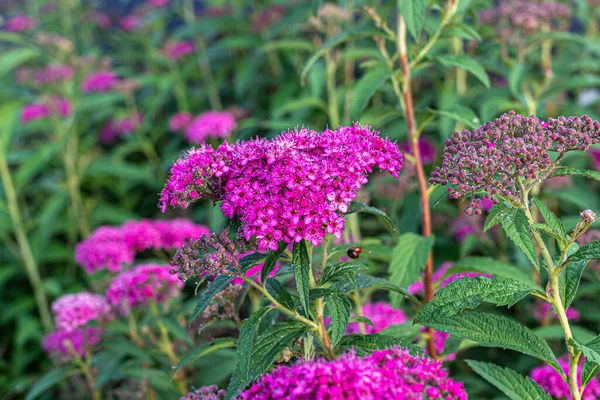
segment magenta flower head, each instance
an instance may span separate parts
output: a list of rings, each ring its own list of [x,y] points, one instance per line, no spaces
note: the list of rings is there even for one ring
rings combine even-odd
[[[17,15],[7,20],[4,26],[7,31],[16,32],[22,32],[31,30],[37,27],[38,23],[36,19],[22,15]]]
[[[215,385],[210,386],[204,386],[198,389],[194,390],[186,395],[179,398],[179,400],[220,400],[225,398],[226,392],[225,390],[221,390]]]
[[[190,41],[170,41],[165,43],[162,51],[165,56],[166,57],[172,60],[177,60],[186,55],[193,53],[195,50],[195,46],[194,42]]]
[[[528,187],[546,178],[552,167],[570,151],[588,149],[590,145],[600,142],[600,124],[587,116],[551,119],[544,123],[533,116],[525,117],[511,112],[483,125],[475,130],[456,132],[450,138],[446,139],[442,165],[433,171],[430,178],[430,184],[453,185],[449,190],[450,199],[465,196],[471,196],[471,204],[466,210],[466,214],[481,213],[481,198],[475,198],[475,193],[485,192],[485,198],[496,203],[502,198],[507,198],[515,202],[520,202],[517,194],[520,190],[520,186]],[[559,153],[554,165],[549,152]]]
[[[91,235],[83,241],[78,244],[75,249],[75,261],[84,268],[88,274],[92,274],[98,270],[107,269],[112,272],[116,272],[121,270],[124,264],[130,264],[134,261],[135,253],[135,249],[125,243],[123,231],[117,227],[110,227],[107,226],[99,228]]]
[[[180,132],[184,130],[188,126],[192,120],[192,115],[188,112],[180,112],[172,116],[169,122],[170,129],[175,132]]]
[[[568,385],[554,368],[548,365],[533,368],[529,376],[547,393],[555,399],[571,399],[570,390]],[[600,382],[597,375],[590,380],[582,394],[582,400],[597,400],[600,396]],[[558,359],[560,365],[567,376],[569,368],[569,359],[566,355]],[[578,380],[580,386],[581,380],[582,369],[580,364],[578,371]]]
[[[432,163],[436,159],[437,155],[437,150],[434,144],[425,137],[420,136],[418,140],[418,145],[422,160],[423,163],[426,164]],[[401,145],[401,150],[405,153],[412,154],[411,144],[407,141]]]
[[[122,135],[126,135],[134,132],[142,125],[143,121],[143,116],[141,112],[138,112],[134,114],[122,119],[118,121],[117,128],[118,132]]]
[[[40,119],[47,118],[50,114],[50,110],[48,105],[39,103],[29,104],[24,106],[21,111],[20,120],[22,124],[26,124],[32,121]]]
[[[384,349],[362,358],[351,352],[343,355],[338,359],[328,361],[320,360],[301,362],[291,366],[281,366],[264,375],[239,395],[240,400],[303,399],[405,399],[425,400],[432,399],[457,400],[467,400],[467,395],[462,384],[451,379],[440,363],[424,357],[411,355],[408,351],[397,348]]]
[[[180,219],[164,220],[160,220],[154,221],[154,227],[160,233],[161,247],[166,250],[173,250],[181,248],[187,240],[196,240],[205,235],[209,235],[210,231],[207,226],[196,224],[187,219],[179,218]]]
[[[57,330],[66,331],[72,331],[77,328],[84,326],[91,321],[96,321],[100,323],[113,319],[110,306],[104,297],[102,296],[86,292],[68,294],[63,296],[52,303],[52,311],[55,315],[56,326]]]
[[[397,177],[403,163],[403,156],[395,143],[380,137],[378,133],[358,125],[319,132],[302,129],[286,132],[273,139],[257,139],[232,145],[225,143],[216,148],[205,145],[191,150],[173,164],[168,181],[161,194],[159,205],[164,212],[169,206],[186,208],[193,201],[200,199],[220,200],[223,216],[239,218],[242,224],[241,234],[247,242],[255,236],[259,250],[276,249],[280,240],[290,244],[305,239],[317,246],[325,234],[333,234],[339,238],[344,228],[344,214],[360,188],[368,181],[367,176],[375,166]]]
[[[101,341],[102,329],[98,327],[84,327],[69,331],[63,331],[59,330],[49,333],[43,338],[42,347],[48,354],[61,359],[71,359],[76,355],[80,357],[85,357],[88,352],[93,350]]]
[[[106,145],[110,144],[116,141],[116,140],[120,135],[117,124],[111,117],[107,122],[100,132],[99,137],[100,142]]]
[[[147,0],[147,4],[155,8],[163,8],[169,5],[170,0]]]
[[[120,28],[125,31],[134,31],[139,29],[143,26],[143,22],[141,17],[139,15],[135,14],[131,14],[121,19],[119,23]]]
[[[367,303],[362,306],[362,314],[373,322],[373,326],[365,323],[365,333],[368,334],[378,333],[395,324],[401,324],[407,321],[407,318],[403,311],[399,309],[394,309],[391,304],[383,302],[378,302],[376,303]],[[360,324],[357,322],[350,322],[346,330],[346,334],[352,334],[361,333],[360,328]]]
[[[185,129],[185,136],[189,143],[202,144],[209,138],[227,138],[236,129],[237,125],[235,119],[231,113],[224,111],[208,111],[193,119],[189,125]]]
[[[149,264],[135,267],[132,269],[121,273],[113,278],[106,292],[106,298],[111,305],[118,309],[122,315],[128,315],[132,309],[143,308],[152,302],[159,303],[166,303],[173,298],[178,296],[184,284],[175,276],[169,273],[169,265],[159,265]]]
[[[74,74],[74,69],[67,65],[55,64],[42,69],[36,72],[34,76],[34,79],[37,84],[47,84],[57,82],[62,82],[70,80]]]
[[[98,71],[90,74],[86,77],[82,85],[83,91],[86,92],[107,92],[114,88],[116,84],[120,81],[118,77],[114,72],[108,71]]]

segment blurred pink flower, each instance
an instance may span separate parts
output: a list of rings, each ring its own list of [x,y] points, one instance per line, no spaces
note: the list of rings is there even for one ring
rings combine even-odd
[[[109,71],[96,71],[98,72],[93,72],[86,77],[82,85],[84,92],[107,92],[114,88],[119,81],[119,77],[113,72]]]
[[[138,29],[142,27],[143,26],[143,22],[140,16],[135,14],[133,14],[125,17],[120,20],[119,25],[122,30],[127,31],[133,31]]]
[[[37,71],[34,76],[34,79],[37,84],[45,84],[54,82],[65,81],[70,80],[74,74],[74,69],[67,65],[58,64],[54,64],[44,68]]]
[[[70,103],[64,98],[53,97],[48,99],[45,103],[36,103],[25,105],[21,111],[20,119],[22,124],[26,124],[33,121],[50,117],[55,116],[65,117],[69,115],[71,111]]]
[[[596,148],[593,148],[589,150],[589,152],[593,159],[593,166],[598,170],[600,170],[600,149]]]
[[[182,57],[189,54],[193,53],[195,50],[195,46],[194,42],[190,41],[170,41],[165,44],[162,51],[164,55],[168,58],[173,60],[177,60]]]
[[[162,8],[168,6],[170,0],[147,0],[147,4],[153,7],[158,8]]]
[[[62,331],[58,330],[50,333],[45,336],[42,342],[42,348],[49,354],[62,359],[70,359],[74,357],[73,352],[80,357],[84,357],[89,350],[91,350],[100,343],[103,329],[96,327],[85,327],[69,331]]]
[[[121,135],[125,135],[133,132],[138,129],[141,125],[143,121],[143,115],[139,112],[128,117],[122,119],[118,122],[117,129]]]
[[[428,164],[434,162],[437,156],[437,150],[433,143],[425,137],[420,136],[418,140],[418,145],[420,152],[423,164]],[[402,151],[408,154],[412,154],[411,146],[409,142],[405,141],[401,146]]]
[[[190,123],[185,130],[185,137],[190,143],[201,144],[205,142],[209,138],[226,138],[236,129],[237,125],[235,119],[231,113],[223,111],[209,111],[201,114]]]
[[[93,22],[99,27],[104,29],[108,28],[111,24],[110,17],[106,13],[94,10],[86,14],[84,18],[84,22]]]
[[[7,31],[18,32],[22,32],[34,29],[37,26],[38,22],[36,19],[22,15],[17,15],[7,20],[5,24],[5,28]]]
[[[404,312],[400,309],[394,309],[391,304],[383,302],[378,302],[376,303],[365,303],[362,307],[362,312],[363,316],[369,319],[373,322],[373,326],[367,323],[364,324],[366,334],[378,333],[392,325],[401,324],[407,321],[407,318]],[[351,334],[360,333],[360,324],[357,322],[350,322],[346,330],[346,334]]]
[[[192,115],[188,112],[180,112],[171,117],[169,123],[170,129],[175,132],[179,132],[184,130],[188,126],[192,119]]]
[[[545,303],[541,303],[540,307],[536,307],[534,314],[535,319],[539,321],[543,321],[547,319],[551,314],[553,319],[556,320],[558,317],[554,311],[549,303],[543,302]],[[569,320],[575,321],[579,321],[581,318],[580,314],[574,307],[570,307],[566,310],[566,314]]]

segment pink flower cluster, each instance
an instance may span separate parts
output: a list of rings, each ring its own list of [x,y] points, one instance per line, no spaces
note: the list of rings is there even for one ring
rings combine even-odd
[[[208,138],[227,138],[236,129],[237,125],[236,121],[233,115],[226,111],[207,111],[196,117],[185,126],[184,135],[188,142],[196,144],[203,144]]]
[[[172,60],[177,60],[195,51],[195,46],[194,42],[190,41],[167,41],[162,49],[162,53],[168,58]]]
[[[97,71],[93,72],[86,77],[82,84],[82,88],[84,92],[107,92],[113,89],[119,82],[119,77],[114,72],[110,71]]]
[[[421,136],[418,140],[418,146],[421,156],[423,164],[429,164],[433,162],[437,157],[437,150],[435,146],[431,141],[426,138]],[[411,144],[408,140],[401,145],[401,150],[405,153],[412,154],[412,149]]]
[[[496,203],[503,197],[516,199],[521,184],[527,186],[545,174],[553,164],[549,152],[556,152],[561,159],[568,151],[581,150],[586,151],[592,144],[600,143],[600,123],[587,116],[551,119],[544,123],[533,116],[525,117],[512,111],[492,121],[484,124],[472,131],[455,132],[450,138],[446,139],[442,166],[435,169],[431,174],[430,184],[454,185],[448,189],[450,198],[465,196],[471,196],[471,204],[466,210],[466,214],[481,213],[481,198],[475,199],[475,192],[486,191],[485,198]]]
[[[200,199],[220,200],[223,215],[231,218],[237,215],[242,223],[241,233],[247,242],[255,235],[259,251],[277,249],[279,240],[290,243],[305,239],[315,245],[320,243],[324,235],[331,234],[341,238],[344,227],[344,215],[360,187],[368,181],[367,174],[377,167],[397,177],[403,163],[403,157],[395,143],[380,137],[378,133],[358,125],[341,127],[334,131],[315,132],[304,128],[286,132],[273,139],[260,139],[232,144],[224,143],[216,149],[206,145],[191,150],[172,165],[169,179],[161,194],[159,205],[164,212],[169,206],[186,208],[190,202]]]
[[[131,14],[131,15],[126,16],[120,20],[119,25],[122,30],[127,31],[133,31],[137,30],[143,26],[143,21],[140,15],[135,14]]]
[[[184,284],[174,275],[170,274],[168,265],[162,265],[149,264],[137,266],[130,270],[120,273],[113,278],[106,292],[106,297],[109,303],[120,311],[121,314],[128,315],[131,310],[138,307],[143,307],[147,305],[151,302],[160,303],[166,303],[171,299],[178,296]]]
[[[185,396],[181,396],[179,400],[220,400],[225,397],[226,391],[224,390],[219,390],[215,384],[211,386],[204,386],[189,393]]]
[[[34,29],[37,26],[38,22],[36,19],[22,15],[17,15],[7,20],[4,26],[7,31],[16,32],[22,32]]]
[[[180,112],[171,117],[169,123],[170,129],[175,132],[179,132],[184,130],[190,123],[193,117],[189,112]]]
[[[399,309],[394,309],[391,304],[383,302],[379,302],[375,303],[367,303],[362,306],[362,314],[373,322],[373,326],[364,323],[366,334],[378,333],[395,324],[401,324],[407,321],[407,317],[403,311]],[[360,333],[360,324],[357,322],[350,322],[346,330],[346,334],[355,334]]]
[[[556,371],[550,365],[544,365],[533,369],[530,373],[530,377],[551,396],[555,399],[571,399],[570,390],[568,385]],[[582,400],[595,400],[600,398],[600,382],[596,376],[588,383],[582,395]],[[569,366],[569,357],[565,355],[558,360],[561,367],[568,374]],[[578,370],[578,381],[581,385],[581,365]]]
[[[83,358],[89,350],[90,351],[100,343],[102,335],[102,329],[98,327],[84,327],[70,331],[55,331],[50,333],[45,336],[42,342],[42,348],[48,353],[54,356],[64,359],[68,359],[73,358],[73,352]]]
[[[56,65],[51,65],[37,71],[34,76],[34,79],[37,84],[47,84],[55,82],[61,82],[69,80],[73,77],[74,73],[73,68],[67,65],[55,64]]]
[[[102,296],[86,292],[81,292],[74,294],[67,294],[54,301],[52,305],[52,311],[55,315],[56,326],[58,330],[67,331],[71,331],[86,324],[91,321],[96,321],[101,322],[112,319],[111,308],[104,297]]]
[[[75,261],[91,274],[101,269],[107,269],[112,272],[120,271],[124,264],[132,264],[137,252],[149,249],[159,249],[172,250],[181,247],[187,239],[197,239],[209,232],[208,227],[201,225],[197,225],[186,219],[175,219],[171,220],[153,220],[127,221],[123,225],[114,227],[110,226],[104,226],[99,228],[90,236],[75,247]]]
[[[321,399],[340,400],[344,399],[379,400],[406,399],[425,400],[429,399],[466,400],[467,395],[461,382],[455,382],[442,367],[441,363],[423,357],[410,355],[408,351],[397,348],[376,351],[371,355],[361,358],[350,352],[332,361],[320,360],[303,362],[290,366],[281,366],[264,375],[248,389],[240,393],[239,400],[302,399]]]
[[[36,103],[25,105],[21,111],[20,119],[22,124],[26,124],[32,121],[51,117],[55,116],[65,118],[71,113],[71,105],[67,99],[56,97],[52,97],[41,103]]]

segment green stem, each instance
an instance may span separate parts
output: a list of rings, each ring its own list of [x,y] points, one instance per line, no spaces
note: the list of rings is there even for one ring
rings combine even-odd
[[[174,60],[168,64],[170,64],[171,72],[173,76],[174,84],[174,92],[177,102],[178,107],[178,111],[190,111],[186,93],[185,83],[178,64]]]
[[[326,75],[327,77],[326,81],[327,87],[328,101],[329,111],[328,109],[330,124],[331,124],[330,129],[335,129],[339,126],[339,121],[338,100],[336,88],[336,63],[330,51],[325,54],[326,68]]]
[[[49,309],[47,298],[43,288],[43,283],[28,239],[23,224],[17,196],[4,151],[0,149],[0,175],[6,198],[8,211],[11,218],[23,265],[33,290],[38,310],[43,327],[47,331],[52,330],[53,324]]]

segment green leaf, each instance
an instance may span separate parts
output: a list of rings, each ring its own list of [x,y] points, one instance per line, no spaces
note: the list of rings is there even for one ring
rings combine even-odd
[[[242,271],[246,272],[247,271],[251,268],[265,261],[266,257],[266,255],[261,253],[256,252],[247,255],[239,259],[239,263],[242,269]]]
[[[14,175],[14,182],[17,190],[25,187],[30,184],[33,178],[39,173],[47,169],[50,162],[57,157],[56,153],[59,147],[54,143],[49,143],[37,150],[23,163],[18,168]]]
[[[423,324],[436,330],[477,342],[480,346],[489,347],[495,347],[509,349],[538,358],[549,363],[559,372],[560,368],[554,354],[546,342],[529,329],[506,317],[492,314],[473,312],[465,312],[449,317],[441,317],[434,321],[424,321]]]
[[[600,371],[600,365],[594,362],[591,362],[586,360],[586,361],[583,367],[582,374],[582,382],[581,384],[583,389]]]
[[[331,287],[346,293],[358,290],[387,290],[396,293],[409,299],[415,303],[420,305],[420,301],[401,287],[385,279],[365,274],[358,274],[352,279],[340,280]]]
[[[535,289],[516,280],[507,278],[494,278],[478,277],[470,278],[466,277],[453,282],[436,292],[434,299],[427,303],[424,308],[416,317],[414,323],[422,323],[425,321],[434,321],[439,317],[446,317],[455,315],[466,309],[474,309],[484,302],[493,303],[499,306],[507,305],[510,307]]]
[[[186,342],[192,346],[193,342],[190,338],[186,329],[179,323],[175,317],[162,318],[162,322],[169,332],[174,336]]]
[[[522,64],[516,64],[511,67],[510,72],[508,78],[509,88],[512,95],[516,98],[521,98],[522,94],[521,86],[524,75],[526,71],[526,67]]]
[[[447,117],[455,121],[463,123],[466,126],[470,128],[475,128],[481,124],[481,122],[473,110],[467,107],[459,105],[457,105],[446,109],[438,110],[429,108],[428,110],[433,113],[442,116]]]
[[[175,386],[174,382],[171,378],[168,373],[162,370],[138,367],[133,367],[129,368],[122,368],[121,371],[124,376],[140,381],[146,381],[152,387],[159,390],[177,393],[177,389]]]
[[[568,167],[565,167],[554,170],[549,177],[562,176],[568,175],[581,176],[599,181],[600,181],[600,171],[580,169],[572,168]]]
[[[185,356],[174,368],[172,372],[172,377],[183,367],[189,364],[194,362],[198,359],[217,350],[236,346],[236,341],[232,338],[218,338],[214,339],[212,343],[205,343],[193,349],[187,351]]]
[[[502,367],[489,363],[471,360],[466,360],[467,364],[479,375],[496,387],[513,400],[553,400],[548,394],[529,377],[525,377],[510,369]]]
[[[425,14],[427,2],[426,0],[398,0],[397,3],[398,11],[403,17],[405,21],[407,29],[414,39],[417,40],[420,31],[425,19]]]
[[[351,307],[351,303],[344,294],[334,294],[326,297],[326,301],[329,312],[330,320],[330,328],[331,332],[330,336],[332,347],[336,347],[343,336],[349,322]]]
[[[569,263],[570,262],[584,260],[588,260],[600,258],[600,240],[597,240],[582,246],[574,253],[568,258]]]
[[[540,264],[537,257],[535,245],[529,227],[527,218],[522,209],[512,208],[500,202],[498,205],[500,212],[498,219],[508,237],[522,250],[533,265],[539,270]]]
[[[311,272],[310,259],[308,247],[308,243],[306,240],[302,240],[293,244],[293,259],[292,264],[297,291],[300,298],[300,303],[303,308],[305,313],[309,313],[309,275]]]
[[[484,233],[486,232],[494,226],[495,226],[499,223],[500,213],[501,215],[500,207],[496,206],[494,206],[490,211],[486,219],[484,227]]]
[[[482,65],[470,57],[465,55],[458,55],[454,56],[448,55],[436,57],[436,60],[444,66],[449,67],[457,67],[465,70],[473,74],[477,79],[483,83],[486,88],[490,88],[490,82],[489,78]]]
[[[287,248],[287,243],[283,242],[280,242],[277,251],[269,251],[264,262],[263,266],[261,270],[261,284],[264,284],[266,280],[275,267],[278,260],[281,255]]]
[[[395,232],[395,228],[392,219],[385,213],[377,208],[369,206],[357,201],[352,201],[345,215],[351,214],[356,212],[359,213],[367,213],[376,215],[383,218],[388,225],[391,232]]]
[[[31,400],[35,399],[44,393],[50,388],[60,382],[64,380],[75,373],[76,373],[76,370],[69,366],[63,367],[55,367],[42,376],[39,380],[37,380],[31,389],[30,389],[25,397],[25,400]]]
[[[483,273],[505,278],[510,278],[518,281],[532,288],[543,292],[543,289],[533,281],[530,274],[525,273],[516,267],[511,265],[506,264],[489,257],[467,257],[457,262],[450,268],[449,268],[444,277],[454,274],[460,273],[471,272]]]
[[[584,259],[574,262],[569,262],[559,276],[559,287],[561,299],[563,302],[565,310],[570,306],[577,293],[583,272],[588,263],[588,259]]]
[[[244,389],[251,381],[250,370],[251,356],[253,349],[254,338],[256,333],[257,328],[261,320],[271,309],[270,307],[265,307],[254,312],[243,325],[241,329],[236,343],[238,363],[227,388],[226,397],[229,399],[235,396],[239,391]]]
[[[370,334],[368,335],[352,334],[343,337],[340,343],[340,349],[354,349],[359,352],[371,352],[375,350],[388,348],[394,346],[398,346],[409,350],[414,354],[423,354],[423,349],[414,344],[413,340],[411,339],[398,338],[381,334]]]
[[[391,75],[391,71],[387,68],[376,68],[366,73],[357,83],[354,88],[350,102],[350,121],[358,121],[361,115],[371,98],[382,85],[388,80]]]
[[[286,321],[270,327],[261,334],[257,339],[250,358],[250,379],[254,380],[267,370],[285,348],[289,346],[297,339],[305,333],[306,327],[303,323],[292,321]]]
[[[576,340],[572,339],[569,342],[569,344],[582,352],[586,359],[586,364],[595,364],[596,368],[592,365],[588,366],[587,375],[592,377],[597,372],[600,367],[600,336],[597,336],[589,342],[585,344],[582,344]]]
[[[546,326],[540,327],[533,330],[536,334],[544,339],[549,340],[556,340],[560,342],[564,342],[564,332],[559,324],[552,324]],[[583,327],[577,325],[571,324],[571,330],[573,335],[575,339],[581,342],[587,342],[593,339],[595,337],[595,333]]]
[[[363,264],[359,264],[351,262],[342,262],[334,265],[328,265],[325,270],[320,280],[320,285],[324,285],[326,283],[338,280],[341,277],[351,274],[357,273],[364,270],[366,270],[369,268]]]
[[[213,280],[201,294],[192,314],[190,324],[199,316],[201,315],[204,310],[208,307],[214,296],[226,288],[235,277],[223,275],[219,275],[218,277]]]
[[[350,323],[354,322],[355,323],[363,323],[371,326],[372,328],[374,325],[372,321],[372,320],[364,316],[353,316],[355,317],[351,317],[349,320]]]
[[[279,40],[271,41],[259,47],[259,51],[268,52],[276,50],[288,50],[296,52],[301,51],[311,52],[315,51],[315,46],[312,42],[307,40],[293,39],[285,39]]]
[[[290,309],[294,309],[295,307],[294,301],[290,293],[277,279],[273,278],[268,278],[266,281],[266,289],[277,301],[285,306]]]
[[[390,281],[402,287],[406,287],[418,279],[425,266],[435,240],[433,236],[426,237],[418,235],[414,233],[406,233],[399,237],[398,242],[393,251],[391,261],[389,267]],[[402,297],[392,292],[391,297],[393,307],[398,307]]]
[[[0,78],[2,78],[16,68],[30,60],[39,56],[39,52],[33,49],[29,48],[18,47],[11,50],[3,51],[0,57]]]
[[[370,23],[361,24],[352,29],[341,32],[332,38],[326,41],[309,59],[306,63],[301,73],[301,81],[303,85],[306,81],[306,77],[311,68],[328,50],[346,41],[362,37],[379,36],[383,36],[386,34],[374,25],[375,24],[368,22]]]
[[[532,197],[537,207],[549,228],[556,233],[561,237],[560,242],[566,245],[569,239],[569,237],[562,223],[554,213],[542,202],[536,197]]]

